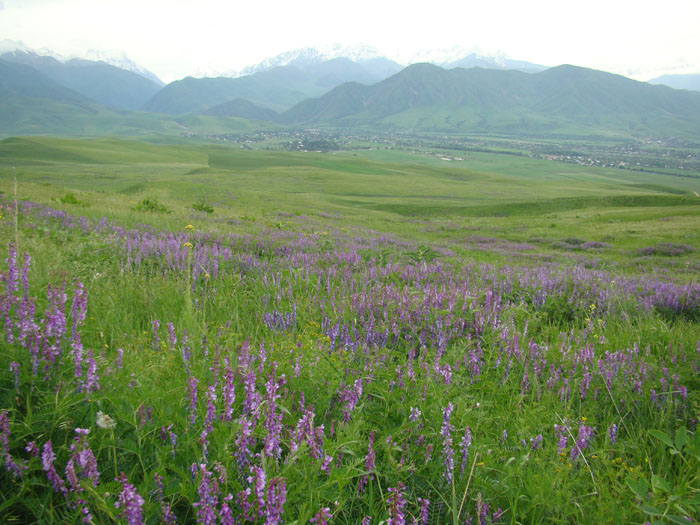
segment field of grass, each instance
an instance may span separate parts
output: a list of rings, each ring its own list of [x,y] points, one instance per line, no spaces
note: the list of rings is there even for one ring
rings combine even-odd
[[[478,153],[453,162],[405,152],[361,150],[331,154],[254,151],[203,144],[163,144],[109,139],[75,140],[41,137],[0,140],[0,367],[0,520],[5,523],[371,523],[692,523],[700,513],[700,256],[700,180],[556,164],[541,160]]]

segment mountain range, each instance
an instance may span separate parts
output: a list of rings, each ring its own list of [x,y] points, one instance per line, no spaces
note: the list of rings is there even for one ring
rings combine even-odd
[[[467,55],[455,60],[460,52],[452,50],[432,57],[444,61],[443,67],[424,62],[403,68],[369,48],[336,49],[324,54],[312,47],[284,54],[252,67],[247,75],[230,78],[187,78],[162,86],[125,57],[117,58],[128,70],[102,60],[58,59],[45,52],[15,48],[0,55],[0,134],[37,133],[103,134],[108,133],[189,133],[206,128],[210,133],[284,125],[296,128],[318,126],[413,131],[551,136],[555,135],[700,136],[700,93],[670,89],[599,71],[573,66],[545,67],[500,56]]]
[[[673,90],[665,86],[654,86],[609,73],[567,65],[559,66],[534,74],[511,70],[491,70],[479,68],[447,70],[431,64],[416,64],[381,82],[368,86],[357,83],[346,83],[317,98],[304,101],[280,116],[280,122],[299,127],[323,125],[341,127],[448,132],[470,132],[512,134],[571,134],[574,129],[579,133],[598,134],[616,133],[657,135],[672,129],[678,134],[699,136],[700,130],[700,93]]]
[[[162,84],[135,72],[115,66],[103,61],[95,61],[74,58],[63,62],[51,56],[39,54],[31,51],[14,50],[0,55],[0,59],[10,62],[26,65],[42,73],[64,87],[71,89],[98,103],[110,108],[126,110],[139,110],[162,88]]]

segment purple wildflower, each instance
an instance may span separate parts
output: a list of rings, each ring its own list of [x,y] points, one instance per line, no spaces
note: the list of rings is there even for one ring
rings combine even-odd
[[[273,374],[266,383],[266,395],[267,411],[264,426],[267,431],[265,435],[263,448],[264,454],[268,457],[273,457],[279,460],[281,455],[280,439],[282,430],[282,413],[277,411],[277,400],[280,396],[277,392],[285,377],[281,376],[279,384],[275,379]]]
[[[255,372],[251,370],[243,378],[245,398],[243,402],[243,414],[253,416],[255,415],[262,400],[262,397],[256,389],[256,376]]]
[[[421,498],[416,499],[420,505],[420,510],[419,519],[414,520],[415,525],[427,525],[428,521],[428,511],[430,503],[429,499]]]
[[[9,366],[9,370],[14,376],[15,389],[19,391],[19,371],[20,367],[19,363],[12,361]]]
[[[209,433],[213,430],[213,422],[216,418],[216,409],[215,405],[216,399],[216,391],[214,385],[210,385],[207,390],[205,395],[207,402],[207,409],[204,422],[204,426],[205,430]]]
[[[595,431],[595,429],[587,425],[581,424],[579,428],[578,435],[575,443],[571,450],[570,455],[572,461],[576,460],[579,455],[583,449],[587,447]]]
[[[158,330],[160,326],[160,322],[157,318],[152,321],[152,348],[155,350],[159,348],[160,344],[160,342],[158,334]]]
[[[169,341],[170,348],[173,349],[176,347],[177,341],[177,337],[176,335],[174,326],[172,322],[168,322],[167,325]]]
[[[464,474],[466,467],[468,456],[469,451],[468,450],[472,442],[472,435],[469,427],[467,425],[465,428],[464,435],[460,443],[461,457],[460,474]]]
[[[422,414],[420,410],[421,409],[419,409],[415,407],[410,407],[409,417],[409,421],[414,422],[418,421]]]
[[[443,410],[443,419],[440,434],[443,438],[443,456],[444,454],[443,464],[445,468],[444,476],[448,484],[452,482],[454,466],[454,453],[452,447],[453,441],[451,435],[452,431],[454,431],[454,427],[450,422],[450,418],[454,408],[453,404],[450,402]]]
[[[9,438],[10,434],[9,423],[9,419],[5,410],[0,413],[0,447],[2,447],[2,453],[4,457],[5,466],[8,471],[12,473],[14,477],[20,477],[23,470],[25,470],[26,466],[16,463],[13,459],[10,454]]]
[[[161,506],[161,523],[168,525],[174,525],[177,521],[170,505],[165,501],[164,496],[163,477],[156,472],[153,479],[156,486],[155,494]]]
[[[374,430],[369,434],[368,445],[368,451],[365,457],[365,468],[366,474],[360,478],[357,489],[358,496],[363,491],[365,486],[370,479],[374,479],[374,475],[376,454],[373,448],[373,444],[375,439],[375,432]]]
[[[40,453],[35,441],[31,441],[26,445],[25,450],[29,453],[34,457],[39,457]]]
[[[88,350],[86,354],[85,360],[87,364],[86,378],[84,384],[84,392],[90,393],[95,391],[99,389],[99,377],[97,374],[97,365],[91,350]]]
[[[332,513],[330,512],[330,508],[326,507],[320,509],[309,521],[310,523],[314,523],[317,525],[328,525],[328,520],[332,519]]]
[[[330,465],[333,460],[333,457],[329,455],[324,453],[324,457],[321,465],[320,468],[321,471],[328,475],[330,474]]]
[[[268,484],[266,493],[267,503],[265,511],[265,525],[278,525],[280,522],[284,504],[286,501],[286,484],[284,479],[279,477],[271,479]]]
[[[229,493],[223,500],[219,514],[221,521],[221,525],[233,525],[237,522],[234,517],[233,512],[228,503],[233,500],[233,495]]]
[[[200,464],[199,467],[200,480],[197,492],[200,498],[198,502],[192,504],[198,508],[197,513],[197,522],[206,525],[215,525],[217,516],[216,511],[217,500],[219,493],[219,487],[217,481],[212,478],[212,473],[206,469],[206,464]]]
[[[55,460],[55,455],[52,449],[51,441],[49,440],[44,445],[41,458],[42,462],[42,467],[53,487],[54,491],[66,494],[67,490],[64,482],[57,472],[53,464]]]
[[[224,410],[223,419],[226,421],[231,421],[233,413],[233,404],[235,400],[234,377],[233,370],[230,365],[229,357],[227,355],[225,359],[224,380],[222,388],[223,392]]]
[[[530,439],[531,447],[533,451],[537,449],[543,441],[543,437],[542,434],[539,434],[533,438]]]
[[[387,525],[405,525],[405,519],[404,508],[406,504],[403,494],[404,486],[400,481],[397,486],[388,489],[389,495],[387,502],[389,505],[389,510],[390,518],[386,521]]]
[[[616,442],[617,436],[617,432],[618,428],[616,424],[614,422],[610,427],[608,431],[608,435],[611,443],[613,446]]]
[[[143,428],[146,424],[152,421],[151,411],[152,412],[151,406],[140,405],[137,411],[137,415],[139,419],[139,429]]]
[[[251,449],[254,439],[252,436],[252,426],[248,420],[243,416],[239,419],[240,429],[235,439],[235,450],[233,454],[235,460],[238,467],[239,473],[242,473],[247,468],[250,463]]]
[[[117,517],[122,517],[126,518],[128,525],[141,525],[143,522],[141,506],[146,502],[138,493],[133,485],[129,483],[124,472],[114,479],[122,484],[122,489],[115,504],[115,508],[120,508],[121,510]]]
[[[196,418],[197,389],[198,381],[195,377],[190,375],[187,380],[187,389],[186,387],[188,403],[189,401],[188,409],[190,413],[190,424],[194,425]]]
[[[253,492],[256,504],[258,515],[262,517],[265,511],[265,495],[266,475],[263,469],[252,464],[251,469],[252,476],[248,478],[248,482],[253,485]]]
[[[565,421],[562,425],[555,424],[554,429],[558,439],[557,444],[557,449],[560,454],[567,448],[568,438],[568,428]]]

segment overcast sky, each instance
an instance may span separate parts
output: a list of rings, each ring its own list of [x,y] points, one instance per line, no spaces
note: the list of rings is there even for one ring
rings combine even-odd
[[[426,49],[460,46],[491,52],[502,51],[512,58],[548,65],[568,63],[625,74],[643,80],[663,72],[700,72],[700,0],[666,0],[652,3],[641,0],[483,0],[479,2],[435,0],[413,4],[410,0],[355,0],[343,3],[327,0],[0,0],[0,39],[20,40],[32,48],[48,48],[64,55],[79,55],[90,49],[124,51],[133,60],[169,82],[198,71],[238,69],[290,49],[339,42],[345,44],[363,43],[377,48],[390,56],[414,54]]]

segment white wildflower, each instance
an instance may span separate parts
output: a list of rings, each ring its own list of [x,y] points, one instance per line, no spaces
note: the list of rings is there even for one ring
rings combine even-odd
[[[96,424],[99,428],[108,429],[112,429],[116,427],[116,422],[113,418],[108,415],[100,411],[96,415]]]

